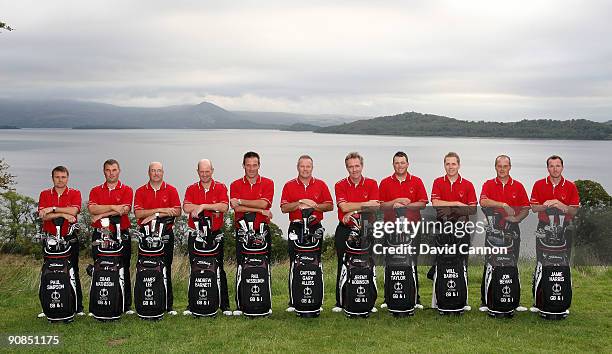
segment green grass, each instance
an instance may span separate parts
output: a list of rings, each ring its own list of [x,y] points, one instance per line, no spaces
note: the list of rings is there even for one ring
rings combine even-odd
[[[181,316],[167,317],[157,322],[142,321],[135,316],[127,316],[116,322],[102,323],[87,317],[80,317],[72,324],[51,324],[35,317],[40,311],[37,294],[38,276],[41,261],[30,258],[2,255],[0,259],[0,333],[5,337],[10,334],[60,334],[62,343],[61,347],[35,349],[68,352],[96,351],[103,352],[229,351],[246,352],[272,351],[277,352],[342,352],[347,351],[370,352],[507,352],[612,352],[612,310],[610,303],[612,272],[608,267],[573,269],[574,295],[570,318],[563,321],[546,321],[529,312],[516,314],[513,319],[493,319],[478,311],[481,266],[471,266],[469,272],[471,312],[461,317],[440,317],[436,311],[428,309],[418,311],[414,317],[397,319],[382,310],[366,319],[348,319],[344,315],[330,312],[334,302],[335,262],[326,262],[324,266],[326,285],[324,312],[317,319],[302,319],[284,311],[287,301],[287,263],[273,267],[273,313],[270,318],[254,319],[220,316],[213,319],[197,319]],[[175,309],[182,310],[186,305],[187,264],[184,257],[178,256],[174,265]],[[528,307],[531,302],[531,266],[523,266],[521,270],[522,290],[522,303]],[[428,307],[431,297],[431,282],[425,276],[426,267],[420,267],[420,273],[422,302]],[[233,299],[234,267],[228,265],[228,280],[230,284],[230,298]],[[86,308],[88,302],[89,276],[82,274]],[[1,351],[14,351],[16,347],[5,347]],[[378,285],[382,290],[382,276],[378,277]],[[380,293],[377,304],[383,301]],[[32,351],[32,347],[22,349]]]

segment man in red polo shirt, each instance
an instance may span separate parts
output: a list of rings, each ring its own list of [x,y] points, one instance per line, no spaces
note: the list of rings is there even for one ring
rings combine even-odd
[[[520,247],[520,230],[519,223],[528,216],[529,210],[529,200],[525,189],[522,183],[514,179],[510,176],[511,164],[511,160],[509,156],[505,155],[499,155],[495,160],[496,178],[488,180],[483,185],[480,197],[480,205],[484,208],[493,208],[500,212],[503,217],[502,224],[509,222],[509,226],[518,234],[518,238],[514,240],[513,254],[518,262]],[[485,305],[485,296],[484,292],[485,286],[486,265],[485,264],[481,285],[481,304],[480,311],[486,312],[488,309]],[[525,311],[528,309],[522,306],[518,306],[516,311]]]
[[[477,210],[477,202],[475,190],[473,184],[459,174],[460,164],[460,158],[458,154],[454,152],[450,152],[445,155],[444,160],[445,176],[439,177],[434,180],[432,189],[431,198],[432,204],[436,209],[438,220],[442,221],[463,222],[467,222],[470,215],[476,214]],[[470,244],[471,235],[467,234],[458,242],[461,244]],[[433,280],[434,270],[433,265],[427,275],[429,279]],[[467,304],[465,308],[468,312],[472,308]],[[464,258],[467,267],[468,254]],[[432,300],[432,306],[437,306],[435,305]]]
[[[199,181],[187,187],[185,194],[183,205],[183,209],[188,215],[188,226],[192,229],[196,229],[192,218],[198,218],[201,213],[205,216],[210,218],[213,238],[222,233],[222,228],[224,220],[224,213],[228,211],[228,193],[227,188],[224,184],[213,179],[214,168],[211,161],[207,159],[203,159],[198,162],[197,171],[199,177]],[[224,239],[222,238],[219,246],[220,250],[217,259],[220,271],[220,286],[221,292],[220,307],[224,315],[232,315],[229,306],[229,300],[226,273],[224,269]],[[183,314],[188,315],[191,313],[188,308]]]
[[[230,206],[234,209],[235,215],[235,220],[236,238],[239,226],[237,222],[243,218],[245,213],[250,212],[255,213],[254,230],[259,230],[261,222],[266,225],[264,227],[267,231],[267,237],[266,241],[268,246],[267,250],[269,256],[271,251],[271,235],[268,225],[272,217],[271,208],[274,192],[274,184],[272,180],[259,175],[260,161],[260,156],[256,152],[250,151],[243,155],[243,167],[246,175],[232,182],[230,186]],[[241,259],[241,247],[239,242],[236,242],[236,256],[239,263]],[[242,315],[241,310],[237,310],[232,313],[235,315]],[[236,296],[236,303],[238,306],[238,300]]]
[[[384,222],[394,222],[397,218],[396,211],[399,208],[406,208],[405,216],[408,221],[417,222],[421,220],[420,210],[424,208],[428,202],[428,197],[422,180],[418,177],[408,173],[409,162],[405,152],[399,151],[393,157],[393,163],[394,173],[380,182],[379,191],[379,195],[383,212]],[[417,295],[417,308],[424,308],[420,303],[420,295]],[[416,245],[420,244],[420,234],[415,237]],[[418,273],[415,273],[417,285],[418,289]],[[387,306],[383,303],[382,308]],[[416,259],[417,255],[415,255],[415,265]]]
[[[286,182],[283,188],[281,198],[281,212],[288,214],[290,223],[288,235],[292,232],[292,221],[300,221],[302,217],[301,210],[310,208],[314,209],[313,216],[317,219],[309,227],[313,230],[320,228],[324,212],[333,210],[333,201],[328,188],[324,181],[317,179],[312,176],[313,166],[313,161],[311,157],[307,155],[303,155],[299,157],[297,164],[298,176],[290,181]],[[294,243],[289,239],[288,246],[288,250],[290,258],[290,263],[293,262],[295,254],[294,249]],[[290,302],[287,312],[293,312],[295,309]]]
[[[341,312],[342,310],[340,303],[340,291],[339,286],[341,269],[346,247],[345,243],[350,231],[350,216],[361,211],[363,207],[374,208],[379,208],[379,194],[377,182],[373,179],[362,176],[363,166],[363,158],[358,152],[351,152],[345,158],[345,166],[349,175],[335,184],[336,203],[338,207],[338,215],[339,223],[335,232],[335,243],[337,254],[336,302],[333,312]],[[376,308],[371,309],[375,312]]]
[[[547,168],[550,175],[543,179],[536,181],[533,187],[530,201],[532,211],[538,213],[539,224],[537,228],[542,228],[549,223],[549,219],[545,209],[552,208],[556,208],[565,214],[565,220],[570,221],[577,213],[580,202],[578,191],[574,183],[564,178],[562,174],[564,167],[563,160],[560,156],[554,155],[547,158]]]
[[[132,300],[130,272],[131,244],[129,230],[131,223],[128,216],[132,206],[133,192],[129,186],[122,184],[119,179],[120,173],[120,166],[118,161],[114,159],[109,159],[104,162],[103,169],[105,180],[103,184],[93,187],[90,192],[89,197],[88,208],[91,215],[92,225],[94,229],[92,236],[92,241],[99,237],[102,226],[100,219],[116,215],[121,217],[120,230],[123,237],[122,244],[123,248],[122,255],[122,262],[126,270],[125,275],[124,311],[128,314],[132,314],[135,312],[130,309]],[[92,257],[95,261],[97,255],[94,248],[92,248]],[[115,232],[115,225],[110,225],[111,231]]]
[[[61,228],[61,235],[64,236],[68,233],[69,224],[77,223],[77,216],[81,209],[81,194],[79,190],[68,187],[69,176],[69,172],[67,168],[63,166],[57,166],[51,171],[53,187],[40,192],[38,207],[39,216],[43,221],[43,231],[55,235],[57,231],[52,219],[63,217],[65,220]],[[77,315],[84,315],[83,311],[82,292],[79,274],[79,251],[80,247],[77,236],[76,241],[71,247],[70,262],[74,268],[76,284],[77,298]],[[44,317],[44,313],[40,313],[39,317]]]
[[[181,205],[178,193],[175,187],[166,183],[163,179],[164,174],[163,165],[159,162],[150,162],[148,169],[149,182],[136,190],[134,198],[134,212],[139,226],[147,224],[157,217],[171,216],[175,217],[181,215]],[[167,286],[168,297],[167,306],[167,312],[172,315],[178,314],[173,308],[172,268],[174,244],[174,235],[172,227],[169,232],[169,240],[164,246],[164,261],[166,266]]]

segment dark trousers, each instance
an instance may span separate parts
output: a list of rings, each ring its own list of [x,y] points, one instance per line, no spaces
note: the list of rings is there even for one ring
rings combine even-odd
[[[83,306],[83,298],[79,270],[79,258],[80,246],[77,238],[77,242],[71,245],[71,254],[69,260],[73,268],[74,272],[75,280],[76,284],[77,304],[76,308],[77,312],[82,312],[84,307]]]
[[[168,242],[164,244],[164,262],[166,267],[167,289],[167,311],[173,310],[173,297],[172,274],[172,269],[174,246],[174,235],[173,230],[170,230]]]
[[[341,302],[340,299],[341,296],[340,291],[340,276],[346,250],[346,240],[350,232],[350,228],[340,223],[339,223],[336,229],[335,234],[335,244],[337,256],[337,272],[335,292],[336,300],[336,307],[340,307]]]
[[[122,243],[123,248],[121,252],[121,261],[124,268],[124,311],[130,310],[132,303],[132,286],[130,273],[131,253],[131,242],[128,229],[126,229],[121,231],[122,236]],[[98,259],[99,255],[97,245],[92,248],[92,258],[94,262]],[[100,238],[100,233],[97,229],[92,234],[92,242]]]
[[[238,240],[237,229],[235,233],[236,241],[236,253],[237,267],[242,263],[244,255],[243,253],[245,250],[243,244]],[[271,257],[272,243],[271,234],[269,226],[266,223],[265,228],[267,232],[267,236],[264,238],[267,244],[266,251],[268,260],[269,262]],[[238,274],[236,271],[235,284],[236,293],[235,296],[235,300],[237,309],[239,310],[238,289]],[[228,307],[229,309],[229,304]]]
[[[223,238],[222,238],[219,244],[219,252],[217,256],[217,261],[219,269],[220,275],[220,290],[221,294],[220,305],[220,309],[223,311],[229,310],[229,300],[227,278],[226,273],[224,269],[224,246],[225,242]],[[218,234],[222,233],[221,229],[212,233],[213,240]],[[194,256],[189,252],[189,257],[190,265],[193,261]],[[188,242],[193,242],[193,238],[191,236]],[[189,248],[192,249],[192,247]]]

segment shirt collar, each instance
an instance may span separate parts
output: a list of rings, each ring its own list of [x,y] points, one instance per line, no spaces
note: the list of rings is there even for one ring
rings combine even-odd
[[[212,178],[210,186],[208,190],[213,190],[216,184],[215,180],[213,179]],[[197,184],[199,189],[204,189],[203,184],[202,186],[202,181],[198,181]]]
[[[113,189],[121,189],[123,185],[122,184],[120,180],[118,180],[116,187]],[[107,182],[105,182],[102,184],[102,188],[107,189],[109,189]]]
[[[407,173],[406,177],[404,181],[411,180],[412,176],[411,174],[407,172]],[[391,176],[392,179],[399,182],[399,178],[398,180],[396,173],[393,173]]]
[[[159,190],[162,190],[167,188],[167,185],[165,181],[162,181],[162,185],[161,183]],[[146,184],[146,188],[148,189],[155,190],[152,186],[150,182],[150,181]]]
[[[549,183],[552,185],[553,184],[552,181],[550,174],[549,176],[547,176],[546,180],[546,184],[550,184]],[[565,182],[565,178],[562,176],[561,175],[561,180],[559,184],[556,185],[559,185],[564,186]]]
[[[66,188],[62,194],[60,195],[65,195],[69,193],[70,188],[67,185]],[[52,186],[51,191],[52,196],[53,194],[57,195],[57,191],[56,191],[54,186],[53,188]]]
[[[459,174],[458,173],[458,177],[455,182],[452,183],[462,183],[462,176]],[[450,183],[451,182],[449,178],[448,179],[448,175],[445,174],[444,176],[444,180]]]
[[[246,175],[244,176],[243,177],[243,183],[248,184],[250,184],[250,182]],[[258,175],[256,180],[255,184],[257,184],[261,182],[261,177],[262,179],[261,175]]]
[[[508,176],[508,180],[506,184],[513,185],[514,181],[511,176]],[[495,183],[500,185],[503,184],[499,178],[497,177],[495,177]]]
[[[300,179],[299,176],[295,178],[296,183],[297,183],[302,186],[307,187],[313,184],[316,180],[314,176],[311,176],[310,180],[308,184],[309,185],[305,185]]]
[[[346,178],[346,179],[349,185],[353,187],[357,187],[359,185],[363,186],[365,182],[365,177],[363,176],[361,176],[361,178],[359,182],[355,185],[351,180],[350,176]]]

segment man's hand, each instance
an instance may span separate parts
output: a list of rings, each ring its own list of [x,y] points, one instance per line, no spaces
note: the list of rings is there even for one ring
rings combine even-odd
[[[174,208],[164,208],[162,212],[163,212],[169,216],[177,216],[178,214],[177,210]]]
[[[506,215],[505,220],[509,222],[518,223],[519,221],[517,217],[515,216],[507,216]]]
[[[306,207],[307,208],[302,208],[301,204],[300,206],[300,209],[313,208],[315,208],[317,204],[316,202],[310,199],[301,199],[300,201],[299,199],[299,203],[305,205]]]
[[[515,215],[515,211],[514,208],[510,207],[507,203],[503,203],[503,206],[502,206],[508,216],[513,216]]]
[[[141,224],[144,225],[149,223],[157,217],[153,214],[154,215],[151,215],[147,217],[141,221]]]
[[[362,205],[362,207],[376,207],[380,206],[380,204],[379,202],[374,200],[372,200],[364,202],[360,205]]]
[[[230,206],[235,209],[237,207],[241,204],[239,204],[239,199],[237,198],[231,198],[230,201]]]
[[[92,223],[94,223],[103,218],[101,214],[97,215],[92,215],[91,218]]]
[[[200,216],[199,215],[203,210],[203,205],[199,205],[198,207],[194,208],[190,214],[191,217],[195,219],[196,219]]]
[[[271,211],[269,210],[263,209],[259,212],[263,215],[270,219],[272,219],[273,216]]]
[[[41,219],[45,217],[47,214],[52,212],[53,210],[53,208],[51,207],[46,207],[48,208],[44,208],[39,211],[39,216]]]
[[[344,224],[348,224],[350,220],[350,218],[352,215],[352,213],[347,213],[343,216],[343,220],[342,220]]]

